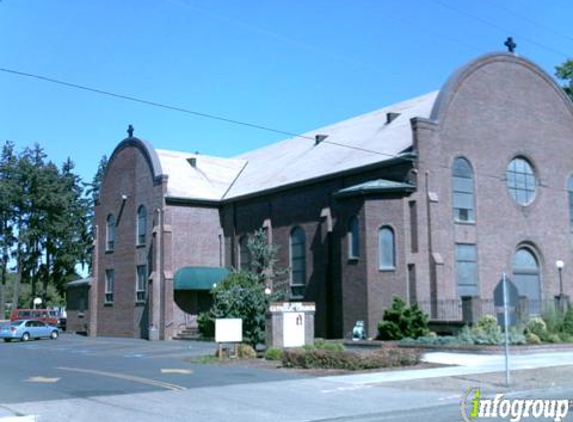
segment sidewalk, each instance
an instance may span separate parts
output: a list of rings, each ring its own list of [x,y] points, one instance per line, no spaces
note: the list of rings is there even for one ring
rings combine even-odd
[[[423,355],[423,361],[427,362],[452,366],[436,368],[393,371],[324,377],[323,379],[335,382],[342,382],[355,385],[376,384],[393,382],[457,376],[488,373],[505,371],[505,357],[501,354],[486,355],[482,354],[458,353],[430,352]],[[566,352],[549,352],[514,355],[510,355],[509,360],[510,371],[573,365],[573,351]]]
[[[257,383],[207,387],[176,391],[103,396],[11,404],[0,408],[0,422],[53,421],[67,422],[90,421],[123,422],[127,420],[146,422],[187,420],[181,415],[192,415],[195,422],[222,420],[232,415],[235,422],[292,422],[353,417],[358,414],[375,414],[458,404],[461,396],[468,387],[484,386],[484,390],[517,392],[527,389],[538,389],[543,384],[547,388],[573,384],[573,352],[551,352],[511,356],[510,364],[515,383],[509,391],[497,387],[503,383],[504,356],[500,354],[493,355],[432,352],[423,356],[426,362],[454,364],[459,365],[426,369],[390,371]],[[8,415],[17,414],[41,415],[36,419],[2,419]],[[292,412],[296,402],[296,413]]]

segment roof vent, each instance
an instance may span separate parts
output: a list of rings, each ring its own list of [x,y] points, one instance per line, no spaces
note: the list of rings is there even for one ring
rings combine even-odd
[[[196,157],[192,157],[187,159],[188,163],[194,168],[198,167],[197,166],[197,159]]]
[[[398,117],[400,116],[400,113],[392,112],[388,112],[386,115],[386,125],[390,124],[393,121]]]
[[[321,134],[317,134],[316,136],[315,134],[315,145],[317,145],[324,141],[328,136],[328,135]]]

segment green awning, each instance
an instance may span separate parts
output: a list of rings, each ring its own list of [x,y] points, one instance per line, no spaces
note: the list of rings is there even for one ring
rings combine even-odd
[[[190,266],[179,269],[174,276],[173,283],[174,290],[211,290],[216,283],[219,283],[229,275],[229,269],[218,267],[192,267]]]

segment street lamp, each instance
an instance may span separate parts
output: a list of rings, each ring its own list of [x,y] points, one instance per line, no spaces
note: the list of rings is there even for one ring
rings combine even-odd
[[[559,294],[560,297],[563,296],[563,291],[562,274],[562,270],[564,266],[564,262],[561,260],[557,260],[555,263],[556,266],[558,270],[559,276],[559,281],[560,285]]]

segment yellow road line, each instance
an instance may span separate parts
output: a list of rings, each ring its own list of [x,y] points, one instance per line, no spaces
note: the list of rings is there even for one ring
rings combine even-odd
[[[79,368],[63,367],[59,367],[55,369],[66,371],[84,373],[89,374],[103,376],[120,379],[153,386],[164,388],[170,390],[177,391],[184,390],[187,388],[185,387],[174,384],[158,381],[151,379],[116,373],[107,372],[95,370]]]

